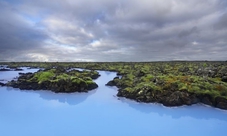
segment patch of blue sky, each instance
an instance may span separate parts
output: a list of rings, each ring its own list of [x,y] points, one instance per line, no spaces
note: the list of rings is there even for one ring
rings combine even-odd
[[[35,16],[30,15],[26,14],[21,14],[21,15],[24,19],[24,20],[30,24],[37,29],[44,29],[46,28],[42,25],[41,21],[42,23],[43,18],[40,16],[39,15]]]
[[[94,39],[90,41],[90,43],[94,43],[100,41],[98,40]]]
[[[54,45],[55,45],[59,47],[65,47],[69,48],[77,46],[75,45],[77,44],[72,45],[68,44],[64,44],[58,41],[50,39],[49,39],[45,41],[47,42],[45,43],[49,43],[47,44],[51,46]]]
[[[22,0],[2,0],[4,1],[11,4],[19,4],[23,2]]]
[[[22,14],[22,15],[27,21],[35,23],[38,23],[43,19],[39,16],[33,16],[25,14]]]

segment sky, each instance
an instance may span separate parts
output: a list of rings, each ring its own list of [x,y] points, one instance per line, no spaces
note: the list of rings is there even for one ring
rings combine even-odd
[[[227,0],[0,0],[0,61],[50,61],[59,62],[64,61],[71,62],[84,61],[88,62],[105,61],[161,61],[184,60],[227,60]]]

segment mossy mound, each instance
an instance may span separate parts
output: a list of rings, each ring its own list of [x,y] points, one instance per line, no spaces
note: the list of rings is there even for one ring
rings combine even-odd
[[[117,78],[111,81],[106,84],[111,86],[115,85],[120,88],[117,96],[133,99],[137,101],[144,102],[156,102],[164,104],[166,106],[171,106],[190,105],[201,102],[205,104],[224,109],[227,109],[227,83],[222,81],[218,78],[203,77],[191,75],[183,76],[175,76],[170,74],[166,75],[158,76],[153,76],[150,74],[145,74],[142,76],[136,76],[131,73],[124,75],[121,79]]]
[[[17,81],[11,81],[6,85],[25,90],[50,90],[57,93],[58,92],[68,93],[73,92],[86,92],[93,89],[97,88],[99,86],[94,82],[91,80],[99,76],[98,72],[94,71],[79,71],[75,70],[67,72],[64,68],[54,68],[52,69],[48,69],[43,71],[39,71],[35,73],[29,73],[20,75],[20,76]]]
[[[121,71],[117,74],[122,75],[122,78],[115,78],[106,84],[112,86],[117,86],[119,89],[117,96],[129,98],[141,102],[156,102],[164,104],[166,106],[171,106],[190,105],[198,103],[202,103],[223,109],[227,109],[227,84],[224,79],[226,75],[224,72],[227,66],[215,67],[211,64],[209,64],[209,67],[205,67],[193,64],[186,66],[179,65],[180,63],[172,66],[165,64],[154,65],[157,67],[147,65],[141,66],[140,65],[136,66],[136,65],[130,67],[125,65]]]

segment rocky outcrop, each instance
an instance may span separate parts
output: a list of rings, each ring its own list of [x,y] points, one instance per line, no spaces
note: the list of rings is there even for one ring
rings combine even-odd
[[[20,68],[16,68],[16,69],[13,70],[15,71],[22,71],[24,70]]]
[[[8,83],[7,82],[7,86],[12,86],[10,87],[18,88],[24,90],[50,90],[57,93],[62,92],[62,93],[81,92],[87,92],[90,90],[97,88],[99,86],[94,82],[92,81],[91,77],[78,77],[79,75],[84,76],[83,72],[77,73],[77,76],[69,75],[62,69],[50,69],[48,70],[40,71],[36,73],[20,73],[20,76],[17,81],[14,80]]]
[[[200,103],[204,103],[204,104],[227,110],[227,99],[226,99],[222,97],[217,97],[215,101],[209,96],[207,95],[203,95],[197,96],[196,94],[185,92],[187,91],[176,91],[172,92],[172,91],[161,92],[157,91],[153,91],[149,90],[145,92],[135,91],[130,92],[130,91],[123,89],[119,89],[117,96],[122,97],[124,97],[135,100],[139,102],[147,102],[145,103],[154,102],[161,103],[166,106],[175,106],[190,105]]]
[[[9,69],[3,68],[1,69],[0,70],[1,71],[12,71]]]
[[[218,97],[215,99],[216,103],[216,107],[217,107],[221,109],[227,109],[227,99],[226,99],[222,97]]]
[[[117,82],[120,78],[119,77],[115,77],[115,78],[107,83],[106,86],[116,86],[120,88],[120,87],[117,83]]]
[[[201,103],[203,103],[207,105],[213,106],[217,105],[215,103],[215,101],[212,101],[214,100],[210,97],[212,96],[206,95],[199,95],[198,97]]]
[[[227,110],[227,67],[221,63],[217,66],[214,65],[216,64],[199,63],[194,67],[191,65],[183,65],[179,66],[173,65],[169,65],[163,66],[162,64],[157,66],[152,69],[147,66],[145,68],[141,66],[141,69],[135,69],[128,71],[126,69],[122,70],[122,79],[114,79],[108,82],[106,85],[119,87],[119,90],[116,96],[123,97],[135,100],[139,102],[147,102],[145,103],[154,102],[161,103],[166,106],[173,106],[190,105],[200,103]]]
[[[162,98],[162,101],[163,105],[168,106],[178,106],[185,105],[189,105],[193,104],[192,101],[192,99],[190,99],[189,94],[190,93],[180,91],[176,91],[170,94],[170,95],[165,98]]]
[[[115,84],[114,80],[109,81],[106,85],[109,86],[116,86],[116,82]]]
[[[1,82],[0,81],[0,86],[6,86],[6,84]]]
[[[96,79],[100,76],[97,72],[97,74],[93,74],[91,77],[92,79]]]
[[[23,69],[19,68],[10,68],[12,69],[8,68],[0,68],[0,71],[23,71]]]

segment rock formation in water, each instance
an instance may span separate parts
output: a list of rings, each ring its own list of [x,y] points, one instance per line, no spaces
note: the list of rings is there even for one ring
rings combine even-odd
[[[154,102],[161,103],[166,106],[173,106],[190,105],[198,103],[203,103],[215,107],[223,109],[227,109],[227,85],[226,81],[227,73],[227,68],[226,63],[220,63],[216,64],[208,63],[209,65],[202,64],[190,63],[190,66],[185,65],[181,65],[181,63],[177,63],[172,66],[164,63],[153,66],[145,65],[130,68],[119,71],[118,74],[123,76],[121,79],[115,78],[107,83],[106,85],[113,86],[117,86],[119,89],[117,96],[124,97],[135,100],[139,102]]]
[[[64,93],[77,92],[86,92],[90,90],[94,89],[98,87],[98,85],[94,82],[91,80],[98,78],[100,75],[95,71],[83,71],[73,70],[68,72],[63,68],[59,67],[57,68],[42,70],[41,70],[35,73],[20,73],[18,80],[7,83],[7,86],[12,86],[10,87],[18,88],[24,90],[50,90],[57,93],[60,92]]]

